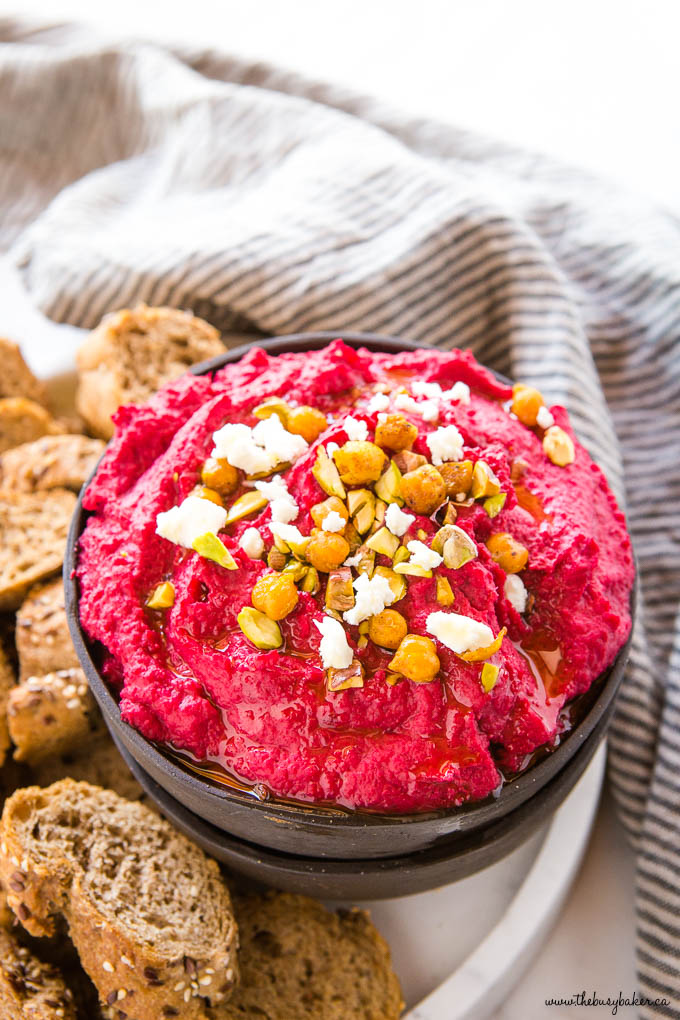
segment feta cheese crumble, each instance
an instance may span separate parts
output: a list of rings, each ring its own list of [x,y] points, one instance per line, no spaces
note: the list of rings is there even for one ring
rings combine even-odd
[[[552,414],[546,406],[542,405],[538,411],[536,421],[540,428],[547,429],[554,425],[554,418]]]
[[[349,610],[343,613],[343,617],[348,624],[357,625],[372,616],[376,615],[395,601],[395,595],[386,578],[376,574],[370,578],[365,574],[360,574],[353,582],[355,593],[355,605]]]
[[[287,523],[272,521],[269,525],[271,533],[286,543],[303,543],[305,538],[296,526]]]
[[[429,422],[436,421],[439,415],[439,408],[438,401],[434,399],[428,399],[418,402],[409,395],[405,393],[399,393],[396,397],[394,402],[397,409],[407,411],[417,415],[425,420]]]
[[[256,527],[249,527],[244,532],[239,542],[240,548],[252,559],[259,559],[263,554],[265,547],[264,542],[260,533]]]
[[[211,501],[195,496],[189,496],[180,504],[167,511],[158,513],[156,519],[156,533],[171,542],[190,549],[196,540],[207,533],[215,535],[226,525],[227,511]]]
[[[328,442],[325,448],[329,458],[333,459],[332,458],[334,454],[339,448],[339,444],[332,442]]]
[[[423,542],[416,540],[407,543],[407,548],[411,554],[410,564],[421,567],[424,569],[433,569],[440,565],[443,561],[442,556],[427,546]]]
[[[366,423],[348,415],[343,422],[343,428],[347,435],[349,440],[360,441],[366,440],[368,436],[368,428]]]
[[[410,526],[415,520],[415,516],[401,510],[397,503],[393,502],[388,505],[385,516],[385,524],[390,532],[397,537],[402,537],[407,531]]]
[[[296,518],[299,512],[298,504],[288,490],[285,480],[278,476],[270,481],[258,481],[254,483],[255,488],[270,501],[271,520],[284,523],[288,523]]]
[[[414,396],[435,399],[441,397],[442,392],[441,387],[437,382],[428,382],[421,380],[413,380],[410,385],[411,391]]]
[[[516,574],[511,574],[506,577],[504,584],[504,593],[510,603],[519,614],[523,613],[526,609],[528,595],[527,590],[522,579]]]
[[[448,648],[459,654],[483,648],[493,643],[494,637],[492,630],[485,624],[457,613],[438,611],[428,615],[426,622],[426,630]]]
[[[269,472],[282,462],[293,462],[307,450],[308,445],[302,437],[286,431],[278,415],[274,414],[261,421],[254,428],[238,423],[228,423],[213,434],[214,447],[211,455],[216,458],[226,458],[233,467],[240,468],[250,475]]]
[[[346,522],[344,518],[336,511],[330,511],[323,520],[322,525],[322,530],[328,532],[340,532],[345,528]]]
[[[470,389],[468,385],[459,381],[454,384],[451,388],[442,392],[442,399],[446,401],[467,404],[470,402]]]
[[[319,649],[324,669],[345,669],[351,665],[353,658],[353,652],[347,641],[346,633],[340,622],[329,616],[325,616],[321,621],[314,620],[315,625],[321,633],[322,636]]]
[[[463,449],[463,437],[455,425],[449,425],[438,428],[427,436],[427,441],[432,457],[432,463],[436,466],[449,461],[457,461],[462,459]]]
[[[375,393],[368,403],[367,408],[368,413],[384,412],[389,408],[390,400],[386,394],[380,393]]]

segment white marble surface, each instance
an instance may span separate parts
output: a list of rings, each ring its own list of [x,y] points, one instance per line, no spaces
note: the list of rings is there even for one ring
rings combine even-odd
[[[192,0],[192,5],[126,0],[94,6],[90,0],[0,0],[0,13],[59,19],[77,17],[117,31],[214,45],[241,55],[274,61],[314,77],[336,81],[381,96],[412,113],[431,116],[533,148],[592,169],[679,211],[680,132],[676,126],[680,71],[677,52],[680,6],[663,0],[648,0],[644,7],[626,0],[575,0],[567,5],[544,4],[541,0],[479,0],[474,4],[445,0],[422,0],[418,4],[397,0],[345,0],[341,5],[315,0],[281,4],[278,0]],[[545,998],[594,990],[603,995],[632,992],[635,986],[633,947],[632,858],[608,798],[604,799],[580,875],[553,931],[531,965],[495,1016],[495,1020],[515,1020],[520,1017],[584,1017],[583,1008],[546,1008]],[[32,329],[16,337],[31,342],[34,359],[60,356],[36,345]],[[634,1011],[619,1010],[618,1016],[633,1017]]]

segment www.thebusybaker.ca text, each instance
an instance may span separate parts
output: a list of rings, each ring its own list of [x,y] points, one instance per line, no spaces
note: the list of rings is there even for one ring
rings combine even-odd
[[[620,990],[616,998],[612,997],[600,998],[595,991],[589,996],[584,990],[569,997],[557,998],[550,998],[545,1000],[545,1006],[562,1006],[607,1007],[611,1009],[611,1015],[616,1017],[619,1007],[636,1006],[669,1006],[669,1000],[662,998],[651,999],[645,996],[635,992],[630,996],[624,996]]]

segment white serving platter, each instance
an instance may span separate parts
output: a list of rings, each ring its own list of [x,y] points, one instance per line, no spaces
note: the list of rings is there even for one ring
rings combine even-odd
[[[505,859],[464,880],[422,894],[359,904],[369,909],[375,923],[390,944],[395,969],[400,979],[408,1010],[404,1020],[486,1020],[521,977],[558,916],[582,861],[597,809],[605,771],[605,748],[601,748],[556,815],[536,834]],[[32,306],[15,273],[5,264],[0,263],[0,291],[4,295],[0,316],[0,335],[17,341],[33,371],[48,382],[58,410],[65,414],[73,410],[75,353],[83,331],[48,321]]]

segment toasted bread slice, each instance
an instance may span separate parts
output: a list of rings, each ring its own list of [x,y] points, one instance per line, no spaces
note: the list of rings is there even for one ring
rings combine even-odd
[[[270,891],[263,894],[236,895],[234,902],[239,929],[241,981],[228,1002],[210,1015],[216,1020],[316,1020],[397,1020],[403,1007],[399,983],[391,967],[389,948],[364,911],[356,910],[331,913],[319,903],[306,897]]]
[[[16,680],[13,668],[0,641],[0,766],[3,765],[10,746],[10,738],[7,717],[9,696],[15,685]]]
[[[0,362],[2,369],[0,376],[0,398],[13,397],[24,397],[41,404],[45,405],[47,400],[46,386],[36,378],[23,359],[19,346],[15,343],[5,338],[0,338]]]
[[[80,747],[100,725],[101,717],[83,671],[77,667],[54,672],[41,676],[31,676],[11,689],[7,701],[7,720],[11,739],[15,747],[14,760],[35,764],[53,756],[72,753]]]
[[[1,492],[0,497],[0,533],[3,539],[0,549],[0,610],[15,609],[20,605],[29,589],[39,581],[55,573],[61,568],[70,520],[75,507],[76,497],[72,492],[62,489],[55,489],[44,493],[36,494]]]
[[[83,967],[97,987],[101,1002],[125,1012],[128,999],[136,1020],[158,1020],[165,1017],[204,1018],[207,1005],[220,1003],[230,992],[236,978],[237,935],[229,895],[216,863],[166,822],[141,804],[126,801],[110,791],[66,779],[44,789],[34,786],[16,791],[5,804],[0,827],[0,880],[7,891],[8,903],[29,934],[52,935],[56,916],[63,915]]]
[[[73,995],[56,968],[42,962],[8,932],[0,928],[0,1020],[77,1020]]]
[[[105,447],[103,441],[80,435],[62,434],[58,435],[45,435],[40,438],[13,448],[0,455],[0,488],[20,492],[32,492],[55,488],[71,489],[78,492],[92,472]]]
[[[119,795],[130,800],[144,799],[145,795],[141,787],[137,782],[105,728],[102,719],[102,728],[96,731],[78,748],[69,753],[52,756],[32,765],[30,771],[30,781],[40,786],[48,786],[55,782],[67,778],[88,783],[112,790]]]
[[[85,341],[76,356],[80,375],[76,400],[78,410],[94,435],[108,440],[113,434],[112,416],[121,404],[142,404],[162,385],[182,375],[191,365],[223,353],[225,349],[216,330],[206,322],[183,311],[163,307],[155,308],[141,305],[131,310],[122,310],[107,316]]]
[[[66,615],[63,583],[60,576],[32,589],[17,612],[16,633],[16,645],[18,653],[20,670],[19,675],[20,680],[78,666],[79,662],[71,640]]]
[[[31,442],[45,435],[56,434],[63,432],[63,428],[49,413],[46,409],[36,402],[23,397],[0,398],[0,454],[8,450],[23,444]]]

